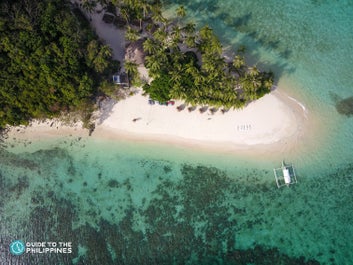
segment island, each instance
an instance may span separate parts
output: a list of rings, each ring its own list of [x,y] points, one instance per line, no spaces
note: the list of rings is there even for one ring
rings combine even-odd
[[[232,58],[225,54],[221,43],[208,25],[201,26],[184,19],[187,10],[182,6],[177,7],[174,18],[165,18],[160,1],[120,1],[114,4],[109,1],[74,1],[68,2],[43,0],[35,3],[24,1],[3,3],[1,22],[2,85],[0,102],[4,108],[0,111],[1,127],[11,133],[22,132],[22,136],[29,134],[34,138],[38,135],[62,135],[64,131],[86,135],[85,128],[95,137],[123,138],[171,142],[183,144],[235,149],[273,144],[290,147],[303,133],[303,126],[307,119],[307,110],[301,103],[281,92],[274,84],[274,74],[270,71],[260,71],[256,65],[248,66],[245,61],[246,49],[240,43]],[[16,18],[15,11],[23,15]]]

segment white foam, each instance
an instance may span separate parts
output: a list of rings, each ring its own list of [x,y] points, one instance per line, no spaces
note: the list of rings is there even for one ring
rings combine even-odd
[[[305,106],[303,105],[305,104],[303,104],[294,98],[289,96],[287,97],[295,102],[302,108],[305,115],[305,117],[307,117],[306,114],[307,114],[307,110]]]

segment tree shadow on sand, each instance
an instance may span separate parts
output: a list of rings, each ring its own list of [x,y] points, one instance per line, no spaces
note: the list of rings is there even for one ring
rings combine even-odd
[[[98,120],[98,125],[102,124],[105,120],[111,116],[114,107],[117,102],[116,100],[112,99],[105,99],[101,101],[100,100],[99,106],[100,114]]]

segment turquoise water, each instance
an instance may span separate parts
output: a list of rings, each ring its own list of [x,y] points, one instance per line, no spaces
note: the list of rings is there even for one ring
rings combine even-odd
[[[150,143],[138,143],[66,136],[61,138],[40,141],[8,139],[0,153],[0,264],[92,264],[350,264],[353,259],[353,225],[353,200],[351,195],[353,171],[353,120],[348,104],[341,115],[336,108],[342,100],[353,96],[352,62],[353,38],[353,4],[349,1],[234,1],[203,1],[172,1],[186,7],[190,18],[201,24],[209,24],[230,51],[235,50],[242,44],[247,47],[247,59],[261,68],[275,70],[279,88],[301,101],[308,108],[310,122],[317,125],[314,137],[306,139],[287,159],[296,165],[299,183],[291,188],[276,189],[271,168],[279,165],[280,159],[266,156],[254,159],[240,153],[235,155],[211,153],[181,147]],[[24,255],[20,257],[9,256],[7,246],[14,238],[29,241],[72,241],[74,253],[70,255]],[[171,13],[175,5],[169,5],[167,12]]]

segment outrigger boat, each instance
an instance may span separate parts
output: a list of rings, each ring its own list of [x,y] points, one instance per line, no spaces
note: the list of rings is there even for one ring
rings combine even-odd
[[[282,162],[282,166],[279,168],[275,168],[274,170],[274,174],[277,186],[279,188],[283,186],[288,186],[292,184],[296,184],[297,182],[297,180],[293,164],[286,164],[283,160]]]

